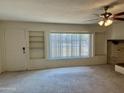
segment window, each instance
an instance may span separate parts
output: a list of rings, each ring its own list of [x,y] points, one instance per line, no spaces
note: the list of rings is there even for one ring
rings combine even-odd
[[[91,38],[92,34],[82,33],[50,33],[50,35],[49,40],[50,38],[49,57],[51,59],[60,59],[75,58],[85,58],[90,57],[90,54],[92,54],[91,51],[91,40],[92,42]]]

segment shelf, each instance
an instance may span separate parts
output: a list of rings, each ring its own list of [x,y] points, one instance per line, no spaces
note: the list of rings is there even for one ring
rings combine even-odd
[[[30,31],[29,34],[29,36],[34,36],[32,37],[37,36],[44,36],[44,32],[38,31]]]
[[[44,41],[29,41],[29,43],[44,43]]]
[[[45,36],[39,36],[41,35],[37,36],[28,36],[32,38],[33,37],[40,37],[41,38]]]
[[[44,44],[44,32],[40,31],[29,31],[29,49],[30,53],[29,51],[30,55],[30,59],[42,59],[46,58],[44,57],[45,53],[45,51],[44,47],[45,49]]]
[[[45,49],[42,47],[30,47],[30,49]]]
[[[29,42],[34,42],[32,41],[36,42],[36,41],[40,42],[44,42],[44,38],[42,37],[43,38],[39,37],[30,37],[29,40]]]
[[[29,37],[44,37],[44,35],[29,35]]]
[[[45,59],[45,57],[30,57],[30,59]]]

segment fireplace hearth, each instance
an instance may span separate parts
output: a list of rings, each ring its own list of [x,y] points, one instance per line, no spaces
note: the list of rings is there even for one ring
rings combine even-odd
[[[119,63],[115,65],[115,71],[120,73],[123,74],[124,74],[124,63]]]

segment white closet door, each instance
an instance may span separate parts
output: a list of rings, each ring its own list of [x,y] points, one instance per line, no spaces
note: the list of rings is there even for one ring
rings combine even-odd
[[[13,70],[11,71],[15,70],[13,71],[25,70],[27,69],[26,50],[27,50],[26,47],[26,37],[25,33],[26,34],[24,30],[20,30],[20,31],[15,29],[14,30],[10,31],[12,30],[9,30],[5,32],[6,48],[6,69],[9,70]]]

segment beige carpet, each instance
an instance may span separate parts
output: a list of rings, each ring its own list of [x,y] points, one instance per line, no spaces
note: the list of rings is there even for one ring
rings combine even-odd
[[[42,70],[22,72],[10,72],[0,75],[0,93],[124,93],[124,75],[114,72],[114,70],[112,66],[108,65],[101,65],[97,66],[89,66],[77,67],[59,68],[46,70]]]

